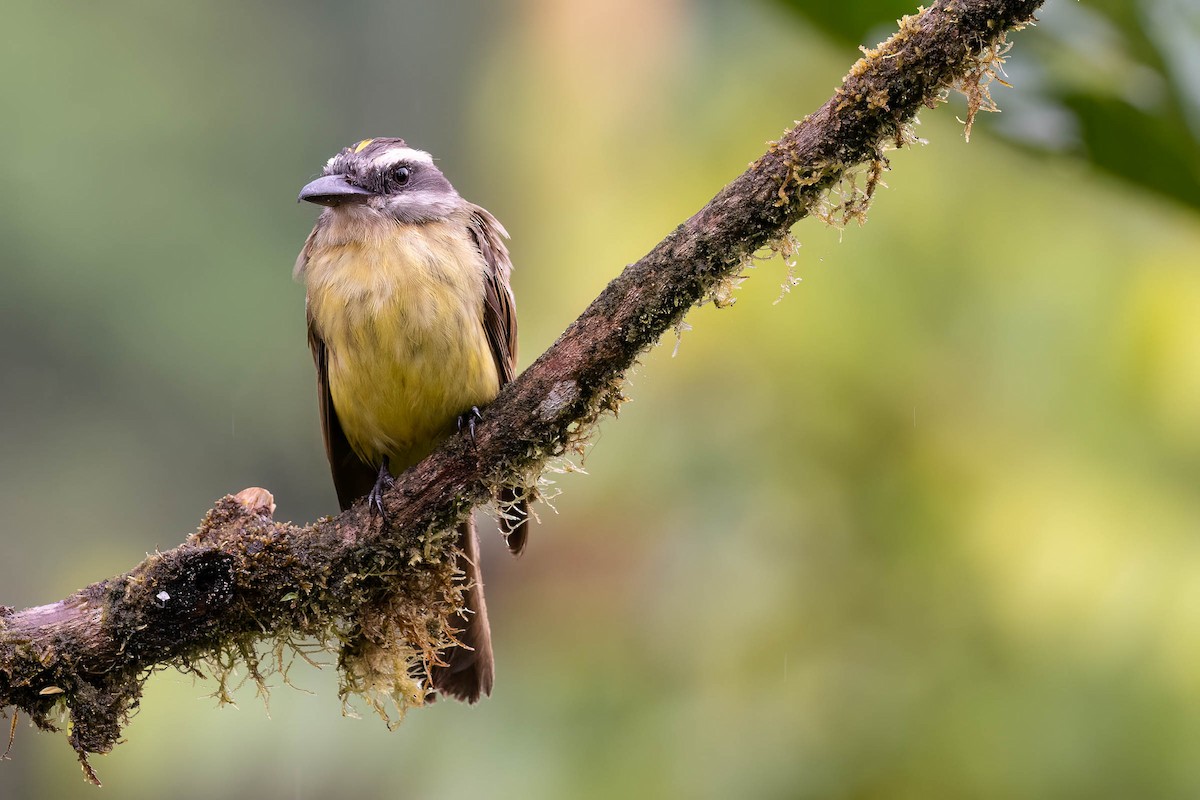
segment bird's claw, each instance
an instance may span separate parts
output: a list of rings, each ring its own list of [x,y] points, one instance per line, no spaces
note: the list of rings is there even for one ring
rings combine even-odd
[[[367,498],[369,510],[373,517],[377,515],[386,522],[386,516],[383,505],[383,494],[394,485],[395,481],[388,468],[386,457],[382,464],[376,481]]]
[[[475,442],[475,432],[477,423],[483,418],[478,407],[472,406],[470,410],[458,416],[457,421],[458,432],[461,434],[465,425],[467,429],[469,440],[474,448]]]

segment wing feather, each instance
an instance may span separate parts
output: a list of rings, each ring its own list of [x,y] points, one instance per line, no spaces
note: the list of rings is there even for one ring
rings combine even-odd
[[[492,351],[501,387],[515,379],[517,355],[517,322],[514,297],[510,286],[511,262],[504,240],[508,233],[497,219],[481,207],[471,205],[471,230],[485,263],[484,328]],[[501,518],[501,527],[510,550],[515,555],[521,554],[528,540],[528,510],[526,501],[518,498],[513,490],[503,490],[500,497],[501,505],[514,519]]]

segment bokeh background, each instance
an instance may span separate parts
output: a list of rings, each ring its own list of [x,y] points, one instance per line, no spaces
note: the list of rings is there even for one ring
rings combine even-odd
[[[517,563],[489,536],[485,564],[499,666],[495,696],[473,709],[446,702],[411,714],[395,734],[376,720],[341,717],[333,671],[298,668],[265,708],[247,687],[236,709],[216,709],[211,684],[166,670],[153,676],[123,745],[94,762],[112,798],[674,797],[691,798],[1111,798],[1200,796],[1200,146],[1200,12],[1191,0],[1049,1],[1040,25],[1017,35],[999,105],[963,143],[960,102],[921,115],[926,146],[898,152],[865,227],[839,232],[808,220],[797,227],[799,284],[776,305],[787,270],[778,260],[758,264],[730,310],[699,309],[680,339],[651,351],[629,381],[632,401],[602,426],[582,474],[554,476],[561,491]],[[316,213],[293,198],[337,148],[366,136],[399,135],[434,153],[460,192],[492,210],[512,231],[524,367],[606,283],[746,166],[787,125],[824,102],[864,45],[884,39],[907,3],[654,1],[360,2],[16,3],[4,6],[0,73],[0,604],[44,604],[181,541],[216,497],[256,484],[275,492],[279,518],[306,522],[337,508],[321,448],[300,289],[290,269]],[[0,798],[92,798],[64,738],[20,727],[11,760],[0,764]]]

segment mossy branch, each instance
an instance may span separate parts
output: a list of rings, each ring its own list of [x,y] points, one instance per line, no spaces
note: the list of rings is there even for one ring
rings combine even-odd
[[[811,213],[827,219],[860,219],[886,165],[884,150],[912,142],[910,124],[921,107],[934,106],[954,87],[967,94],[969,113],[991,107],[986,88],[1006,47],[1005,34],[1030,22],[1041,0],[944,0],[899,22],[899,32],[856,62],[829,102],[790,129],[741,175],[638,262],[626,268],[544,354],[488,407],[472,447],[457,437],[401,477],[385,497],[388,526],[372,519],[361,504],[334,518],[302,527],[273,521],[271,495],[254,489],[220,501],[184,545],[151,556],[125,574],[90,586],[61,601],[21,611],[0,607],[0,707],[23,711],[41,728],[52,729],[64,710],[71,720],[69,739],[90,779],[95,780],[85,756],[111,750],[151,671],[170,666],[196,671],[209,664],[220,672],[239,660],[259,679],[262,640],[273,640],[278,664],[289,645],[304,654],[304,640],[337,651],[344,694],[362,694],[382,713],[388,699],[400,710],[423,699],[410,668],[429,664],[452,638],[451,614],[458,608],[461,585],[454,580],[453,523],[505,487],[534,487],[548,461],[580,448],[597,419],[620,404],[622,374],[697,303],[723,300],[743,266],[764,246],[784,247],[790,226]],[[867,179],[831,208],[828,193],[864,164]]]

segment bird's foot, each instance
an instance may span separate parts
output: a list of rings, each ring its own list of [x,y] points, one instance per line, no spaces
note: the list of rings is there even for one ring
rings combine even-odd
[[[458,416],[457,421],[458,432],[461,434],[465,426],[466,427],[472,447],[475,445],[475,432],[477,423],[483,418],[478,407],[472,406],[470,410]]]
[[[383,494],[394,485],[395,481],[388,468],[388,461],[386,456],[382,462],[377,479],[368,496],[368,507],[372,515],[377,515],[386,521],[386,516],[383,506]]]

